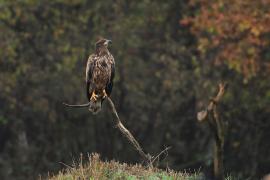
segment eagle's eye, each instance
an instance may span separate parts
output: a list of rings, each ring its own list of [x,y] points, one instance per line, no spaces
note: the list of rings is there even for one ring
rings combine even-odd
[[[98,48],[102,46],[103,46],[104,43],[100,42],[98,43],[96,43],[96,47]]]

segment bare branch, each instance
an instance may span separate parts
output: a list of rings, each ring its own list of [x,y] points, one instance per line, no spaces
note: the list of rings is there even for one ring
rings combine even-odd
[[[90,102],[89,102],[85,104],[80,104],[76,105],[72,104],[62,103],[66,106],[71,107],[75,107],[79,108],[84,107],[88,107],[90,104]]]
[[[227,87],[228,86],[227,83],[220,83],[219,86],[219,90],[217,95],[215,96],[217,97],[212,98],[209,104],[206,109],[206,110],[201,111],[197,113],[197,117],[198,121],[202,122],[203,121],[206,119],[207,119],[209,112],[213,110],[215,104],[219,103],[224,94]]]
[[[129,141],[139,153],[144,159],[148,164],[148,166],[152,167],[152,160],[151,162],[152,156],[150,155],[145,153],[137,141],[127,128],[123,125],[119,117],[113,102],[110,98],[110,97],[105,98],[108,100],[111,111],[114,116],[114,122],[116,125],[116,126],[120,131]],[[83,104],[74,105],[65,103],[62,103],[66,106],[71,107],[81,108],[82,107],[87,107],[90,105],[90,101],[89,103]]]
[[[197,113],[197,118],[199,122],[206,121],[213,135],[215,140],[214,149],[214,175],[215,179],[220,180],[224,180],[224,167],[223,163],[224,149],[223,150],[225,135],[225,126],[223,121],[219,118],[219,114],[217,110],[217,106],[224,94],[226,89],[227,85],[226,83],[220,83],[219,85],[219,89],[218,93],[216,97],[212,98],[209,104],[206,109],[202,111]]]
[[[152,165],[156,160],[157,159],[161,156],[161,155],[166,153],[167,154],[169,149],[171,149],[170,145],[169,147],[167,147],[158,154],[157,156],[153,157],[152,161],[151,159]]]
[[[141,147],[137,141],[127,128],[123,125],[119,117],[113,102],[110,98],[111,97],[107,97],[107,99],[109,103],[111,111],[115,118],[114,117],[114,122],[116,125],[116,126],[121,132],[128,140],[134,147],[144,159],[148,164],[148,166],[152,167],[152,160],[151,162],[152,156],[150,154],[146,154]]]

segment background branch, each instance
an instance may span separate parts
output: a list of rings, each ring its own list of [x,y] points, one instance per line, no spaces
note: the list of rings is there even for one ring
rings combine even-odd
[[[201,122],[207,121],[207,123],[214,137],[215,142],[214,149],[214,174],[215,180],[224,180],[224,172],[223,157],[224,151],[223,147],[224,147],[225,132],[225,128],[224,123],[219,117],[218,111],[217,110],[217,106],[224,94],[227,87],[227,83],[220,83],[219,85],[219,89],[218,93],[215,97],[211,99],[209,104],[206,109],[198,113],[197,116],[198,121]]]

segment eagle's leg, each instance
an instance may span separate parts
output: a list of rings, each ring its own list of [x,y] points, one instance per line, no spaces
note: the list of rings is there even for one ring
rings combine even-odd
[[[103,98],[108,97],[107,93],[106,92],[104,88],[103,93]]]
[[[98,97],[95,93],[95,91],[93,91],[90,99],[91,101],[94,100],[92,101],[97,101],[97,97]]]

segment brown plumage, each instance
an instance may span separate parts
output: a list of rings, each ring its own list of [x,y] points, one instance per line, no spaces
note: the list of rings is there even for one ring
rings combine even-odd
[[[86,89],[87,97],[90,103],[89,109],[91,112],[96,113],[100,111],[101,109],[102,103],[105,98],[111,94],[113,86],[113,81],[115,69],[114,70],[115,62],[113,57],[111,54],[108,49],[108,45],[111,41],[106,39],[102,39],[97,42],[96,41],[96,46],[95,53],[89,56],[86,69]]]

